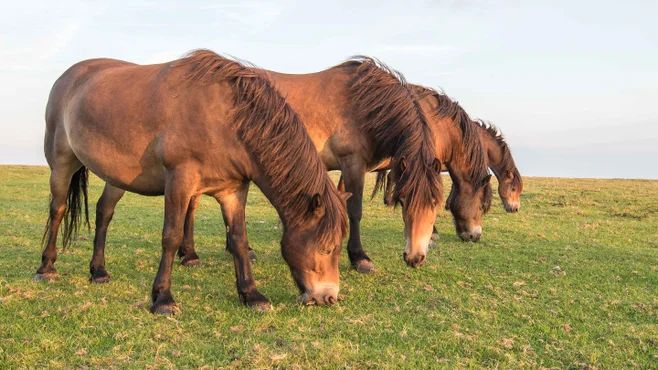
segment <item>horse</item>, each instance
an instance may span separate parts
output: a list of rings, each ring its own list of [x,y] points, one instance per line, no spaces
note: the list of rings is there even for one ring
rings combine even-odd
[[[234,259],[238,296],[243,304],[258,309],[271,308],[269,300],[257,290],[252,275],[245,229],[245,206],[248,184],[252,181],[259,187],[276,209],[283,225],[281,244],[282,254],[305,303],[331,304],[337,301],[339,286],[339,256],[347,225],[345,195],[338,192],[327,173],[299,117],[268,80],[243,64],[208,51],[196,51],[181,59],[162,64],[140,65],[114,59],[91,59],[73,65],[55,83],[49,96],[46,113],[45,154],[51,171],[50,182],[51,200],[41,264],[35,279],[52,279],[58,275],[54,265],[57,255],[56,243],[59,226],[65,217],[64,248],[69,243],[81,221],[81,207],[84,199],[86,217],[88,170],[114,187],[144,195],[165,195],[161,260],[152,288],[151,313],[173,314],[179,310],[171,292],[171,274],[176,251],[182,243],[185,218],[201,194],[213,196],[221,205],[227,232],[228,247]],[[97,227],[112,215],[97,212]]]
[[[497,127],[490,123],[480,120],[475,120],[474,124],[478,126],[478,133],[487,153],[487,159],[488,165],[498,180],[498,193],[506,212],[510,213],[514,213],[519,211],[521,204],[520,199],[523,188],[523,183],[521,175],[512,156],[511,151],[502,133]]]
[[[374,264],[362,247],[360,236],[360,225],[365,174],[384,158],[390,158],[396,175],[396,186],[393,191],[396,201],[402,203],[405,236],[407,243],[402,256],[409,266],[417,267],[423,263],[431,237],[437,209],[443,197],[439,173],[441,166],[434,153],[434,144],[429,127],[403,76],[377,60],[366,57],[356,57],[324,71],[308,74],[286,74],[254,68],[255,72],[261,74],[271,82],[301,118],[327,170],[340,170],[346,181],[346,190],[353,195],[347,201],[350,230],[347,250],[351,264],[357,271],[365,273],[374,270]],[[110,278],[104,267],[104,254],[105,238],[109,217],[102,217],[97,226],[91,265],[92,281],[103,282]],[[185,237],[178,254],[183,265],[198,264],[199,258],[194,249],[193,232],[195,204],[192,204],[185,223]],[[123,191],[107,184],[99,202],[97,213],[111,215]],[[298,145],[291,140],[287,145]]]
[[[490,209],[492,193],[489,181],[491,176],[487,172],[487,152],[482,150],[485,146],[480,133],[481,126],[475,124],[461,106],[446,95],[430,88],[418,85],[411,85],[432,130],[436,146],[435,152],[451,177],[453,184],[450,195],[446,201],[445,208],[451,211],[458,236],[465,241],[478,241],[482,234],[482,218]],[[374,170],[377,174],[376,184],[372,194],[373,199],[378,191],[384,189],[384,204],[391,205],[395,203],[391,192],[395,179],[391,172],[387,173],[390,168],[390,161],[383,161]],[[438,239],[438,232],[433,228],[433,240]],[[339,182],[339,189],[343,188]]]

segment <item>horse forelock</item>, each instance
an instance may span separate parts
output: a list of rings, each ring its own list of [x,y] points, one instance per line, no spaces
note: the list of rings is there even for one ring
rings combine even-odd
[[[233,119],[238,136],[252,154],[258,166],[268,180],[280,206],[291,226],[303,226],[311,217],[309,205],[314,194],[320,194],[326,217],[322,217],[318,222],[316,230],[321,245],[330,244],[334,245],[344,237],[347,227],[347,220],[345,206],[318,155],[316,149],[297,114],[287,103],[261,71],[253,67],[245,66],[245,62],[241,62],[221,56],[209,50],[196,50],[181,59],[179,65],[188,66],[188,80],[206,82],[224,80],[229,83],[233,91],[234,115]]]
[[[374,58],[359,56],[351,59],[343,64],[356,67],[349,85],[350,100],[359,125],[371,136],[376,158],[392,157],[393,170],[400,175],[394,185],[394,202],[398,202],[404,197],[409,211],[413,212],[421,207],[430,207],[441,201],[442,195],[440,174],[433,170],[436,156],[434,152],[435,148],[430,128],[420,107],[402,74]],[[405,171],[402,171],[402,162],[405,162]]]

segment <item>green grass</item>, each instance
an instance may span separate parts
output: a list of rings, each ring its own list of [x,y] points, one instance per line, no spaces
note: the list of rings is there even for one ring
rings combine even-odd
[[[40,241],[47,213],[48,171],[45,167],[1,166],[0,171],[0,368],[32,367],[128,367],[141,368],[198,367],[259,368],[276,366],[287,367],[371,368],[462,367],[655,368],[658,361],[658,181],[526,178],[521,213],[505,215],[498,199],[485,221],[483,240],[477,244],[457,241],[449,214],[443,211],[436,223],[441,234],[440,247],[431,250],[426,266],[411,270],[402,261],[403,238],[400,211],[384,208],[380,199],[365,203],[362,240],[378,271],[364,276],[350,269],[346,256],[341,258],[341,295],[346,299],[334,307],[304,307],[296,303],[296,289],[280,253],[278,218],[261,193],[252,186],[248,210],[248,234],[259,257],[254,269],[259,289],[273,301],[274,310],[266,313],[254,312],[238,304],[232,260],[224,250],[224,231],[218,206],[209,198],[203,200],[197,215],[196,242],[203,266],[192,268],[175,267],[172,290],[183,313],[173,317],[153,316],[148,311],[149,293],[159,259],[164,198],[128,194],[119,204],[108,235],[107,266],[113,281],[102,286],[88,283],[88,263],[93,235],[86,232],[56,261],[60,279],[51,283],[32,281],[40,260]],[[93,177],[90,190],[93,208],[103,184]]]

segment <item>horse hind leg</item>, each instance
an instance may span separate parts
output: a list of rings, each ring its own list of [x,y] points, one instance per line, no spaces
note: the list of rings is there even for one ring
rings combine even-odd
[[[57,256],[57,242],[58,232],[62,221],[67,211],[67,201],[71,192],[73,191],[72,187],[77,187],[79,184],[72,184],[72,177],[86,176],[86,174],[78,173],[78,171],[87,171],[82,166],[80,162],[76,159],[60,164],[56,164],[51,168],[50,183],[51,199],[49,209],[49,217],[46,226],[46,230],[44,234],[45,246],[42,253],[41,264],[35,276],[35,280],[51,280],[56,278],[58,274],[54,266]],[[76,227],[76,220],[72,219],[66,227],[70,229]],[[70,233],[67,229],[64,238],[64,244],[67,244]],[[68,210],[69,216],[74,217],[73,210]],[[86,192],[86,177],[85,179],[84,191]]]
[[[194,244],[194,223],[195,213],[200,199],[200,195],[194,195],[190,201],[184,223],[184,236],[183,241],[178,250],[178,255],[181,259],[181,265],[186,266],[196,266],[200,264],[200,260],[195,250]]]
[[[106,183],[105,187],[102,194],[97,203],[96,210],[95,230],[94,241],[94,246],[92,258],[90,262],[90,281],[96,283],[104,283],[110,281],[110,274],[106,271],[104,254],[106,243],[107,230],[112,219],[116,205],[126,192]]]

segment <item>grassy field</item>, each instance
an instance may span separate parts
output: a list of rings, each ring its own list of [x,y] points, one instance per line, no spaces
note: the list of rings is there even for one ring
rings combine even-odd
[[[449,214],[443,211],[436,223],[441,234],[440,247],[431,250],[426,266],[411,270],[402,261],[403,238],[400,211],[385,208],[379,199],[365,204],[362,243],[376,263],[377,272],[364,276],[350,269],[346,256],[341,259],[341,294],[345,300],[332,307],[303,307],[295,302],[297,291],[280,255],[278,218],[263,196],[254,187],[249,199],[248,228],[251,245],[259,253],[254,273],[260,290],[270,298],[275,309],[263,314],[240,306],[235,289],[232,258],[224,251],[224,232],[218,206],[208,198],[198,207],[196,239],[203,265],[193,268],[175,267],[172,290],[183,312],[175,317],[154,316],[148,312],[149,294],[159,258],[164,198],[127,195],[119,205],[108,236],[107,265],[113,281],[102,286],[88,283],[88,263],[93,235],[86,232],[58,259],[59,280],[49,283],[32,281],[40,260],[40,241],[47,213],[48,171],[45,167],[1,166],[0,171],[0,368],[35,367],[153,368],[186,367],[263,368],[267,367],[336,368],[459,367],[656,368],[658,361],[658,181],[526,178],[521,213],[505,215],[498,199],[485,221],[483,240],[477,244],[457,241]],[[103,186],[100,179],[91,179],[92,210]]]

